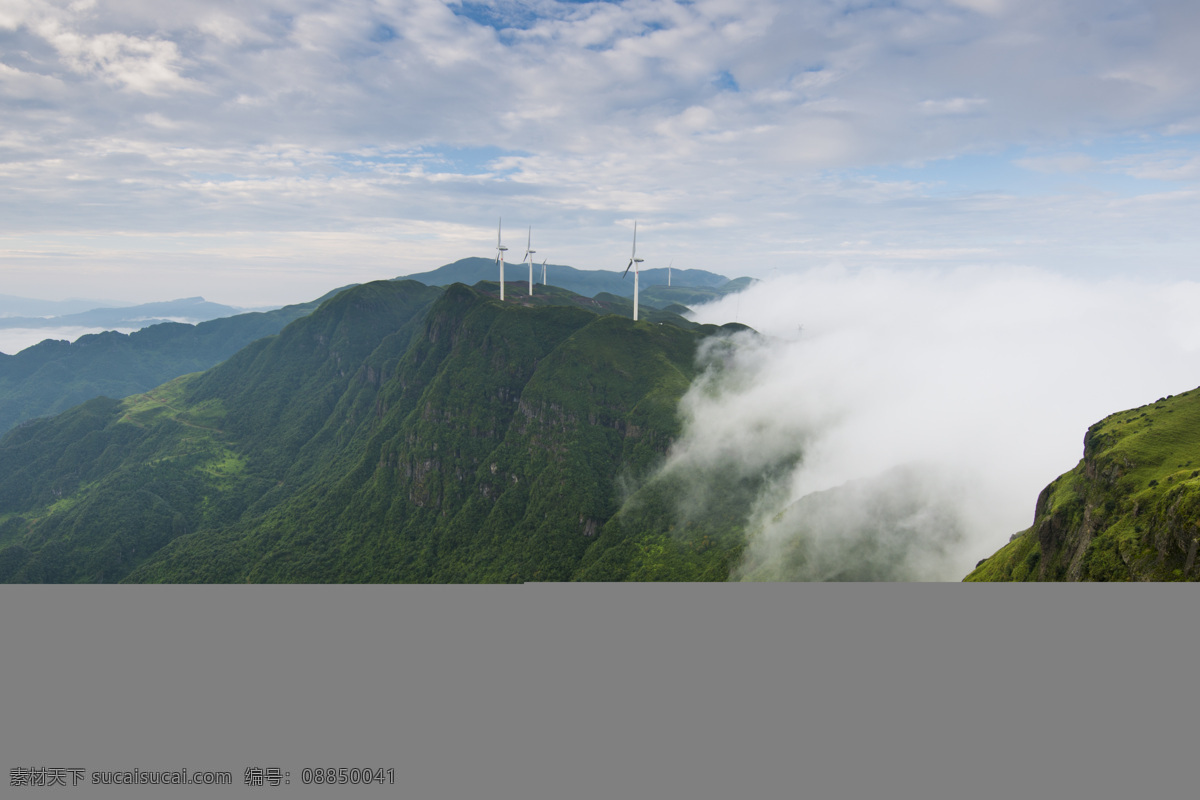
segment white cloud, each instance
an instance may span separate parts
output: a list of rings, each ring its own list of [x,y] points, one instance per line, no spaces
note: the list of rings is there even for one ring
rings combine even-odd
[[[152,95],[162,94],[172,90],[195,88],[196,84],[178,74],[182,59],[177,45],[172,41],[154,38],[144,38],[118,33],[106,33],[90,36],[67,29],[58,19],[44,18],[34,26],[39,34],[55,47],[63,61],[73,70],[84,75],[95,74],[116,85]]]
[[[217,40],[222,44],[228,46],[234,46],[250,43],[266,44],[272,40],[262,31],[245,21],[233,15],[215,10],[197,19],[196,27],[200,32]]]
[[[998,16],[1006,9],[1007,3],[1003,0],[951,0],[951,4],[967,8],[974,11],[992,16]]]
[[[1199,24],[1186,4],[1105,0],[1083,7],[1058,2],[869,4],[644,0],[622,3],[495,2],[499,30],[454,13],[463,7],[427,0],[307,0],[303,3],[127,2],[69,6],[9,0],[0,12],[11,46],[0,59],[0,108],[19,146],[0,148],[0,168],[8,181],[0,209],[19,231],[121,228],[174,235],[228,231],[232,239],[256,229],[341,229],[349,236],[381,215],[416,223],[477,225],[516,205],[562,240],[563,259],[590,260],[623,218],[661,226],[656,247],[709,269],[752,272],[817,263],[959,258],[962,262],[1105,263],[1136,248],[1140,223],[1158,231],[1186,220],[1191,201],[1153,196],[1158,218],[1104,196],[1021,194],[1021,168],[1089,175],[1081,143],[1193,131],[1200,64],[1187,32]],[[1195,181],[1189,143],[1144,146],[1137,160],[1095,157],[1103,170],[1142,180]],[[998,187],[964,172],[961,182],[945,179],[964,155],[993,153],[1012,181]],[[1159,236],[1140,248],[1154,264],[1184,264],[1183,248],[1158,258]],[[877,168],[925,163],[903,177],[871,178]],[[729,221],[721,235],[688,225],[714,217]],[[366,148],[387,156],[365,160],[343,157]],[[447,153],[442,163],[399,155]],[[431,266],[399,263],[398,272]],[[1049,241],[1045,250],[1020,243]]]
[[[921,112],[932,115],[960,115],[973,113],[983,108],[987,103],[986,99],[958,97],[944,100],[925,100],[920,103]]]
[[[1022,168],[1037,172],[1050,174],[1059,173],[1075,173],[1088,171],[1096,168],[1096,161],[1089,156],[1077,153],[1071,153],[1053,156],[1039,156],[1015,159],[1013,163]]]
[[[729,370],[718,385],[697,383],[681,405],[688,424],[669,464],[735,464],[751,475],[793,453],[803,456],[781,495],[770,497],[751,521],[756,537],[751,558],[768,558],[797,530],[771,522],[779,512],[802,498],[855,481],[870,481],[895,469],[916,465],[929,492],[926,511],[954,521],[965,537],[956,547],[941,532],[913,553],[947,552],[915,572],[916,577],[955,580],[1030,524],[1038,491],[1080,459],[1085,428],[1107,415],[1193,388],[1199,380],[1191,366],[1200,352],[1200,322],[1189,309],[1200,297],[1200,283],[1145,284],[1121,280],[1092,282],[1028,270],[831,270],[770,279],[718,304],[697,309],[698,320],[721,323],[736,315],[770,338],[745,340],[728,360]]]
[[[36,0],[3,0],[0,4],[0,30],[14,30],[25,24],[30,20],[36,17],[37,11],[44,5]]]
[[[1167,151],[1148,156],[1115,159],[1110,166],[1124,173],[1137,178],[1160,181],[1195,181],[1200,179],[1200,156],[1192,153]]]

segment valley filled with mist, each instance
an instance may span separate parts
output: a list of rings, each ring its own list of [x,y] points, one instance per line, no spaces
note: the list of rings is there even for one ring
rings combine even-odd
[[[1200,295],[1198,283],[1078,279],[1031,269],[847,270],[832,268],[762,282],[736,296],[696,309],[698,322],[738,317],[763,335],[739,348],[731,360],[734,375],[716,392],[692,388],[681,406],[690,424],[673,457],[710,463],[732,457],[750,471],[790,447],[796,462],[748,522],[747,570],[796,579],[843,573],[849,566],[823,564],[816,572],[769,566],[804,542],[818,551],[887,554],[894,578],[957,581],[1031,523],[1042,488],[1080,462],[1089,426],[1123,410],[1153,405],[1156,398],[1188,392],[1200,382],[1200,323],[1190,310]],[[1167,454],[1153,450],[1134,461],[1158,464]],[[823,521],[819,526],[797,519],[805,507]],[[1182,567],[1187,544],[1173,549],[1174,567]],[[881,572],[863,562],[863,579]]]

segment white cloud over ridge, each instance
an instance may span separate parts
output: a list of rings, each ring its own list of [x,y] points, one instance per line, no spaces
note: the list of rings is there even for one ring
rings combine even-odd
[[[795,502],[849,484],[852,502],[840,505],[827,494],[811,515],[832,527],[808,531],[845,546],[852,540],[831,521],[853,518],[872,502],[893,502],[889,491],[871,489],[873,480],[903,487],[907,495],[927,498],[907,512],[928,521],[901,545],[912,552],[896,577],[955,581],[1031,523],[1035,498],[1044,486],[1079,461],[1086,427],[1111,414],[1194,388],[1200,381],[1200,323],[1192,310],[1200,299],[1200,282],[1148,283],[1119,279],[1097,282],[1032,270],[963,269],[951,271],[826,269],[770,279],[735,297],[695,310],[698,321],[723,322],[735,315],[767,337],[748,337],[726,361],[728,372],[718,388],[699,382],[681,405],[688,425],[668,464],[714,465],[735,462],[749,475],[784,460],[788,452],[803,456],[779,494],[768,497],[752,521],[748,561],[761,566],[781,557],[799,524],[782,525],[774,518]],[[953,520],[958,541],[927,519]],[[840,567],[828,559],[812,578],[837,573]]]

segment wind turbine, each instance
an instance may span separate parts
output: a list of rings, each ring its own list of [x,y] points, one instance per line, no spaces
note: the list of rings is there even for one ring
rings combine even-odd
[[[636,257],[636,242],[637,222],[635,221],[633,240],[633,247],[630,260],[625,271],[622,276],[623,279],[632,266],[635,272],[633,304],[633,320],[636,322],[638,318],[638,300],[639,278],[639,271],[637,265],[644,262],[642,259]]]
[[[668,271],[668,287],[672,286],[671,285],[671,266],[673,263],[673,259],[669,262]]]
[[[502,217],[498,222],[497,249],[498,253],[496,260],[499,266],[500,300],[504,301],[504,253],[508,248],[501,244],[501,227]]]
[[[547,259],[544,259],[542,266],[542,274],[541,283],[546,286],[546,263]]]
[[[529,265],[529,291],[531,297],[533,294],[533,272],[532,255],[537,251],[531,250],[531,227],[530,225],[527,241],[527,249],[523,258],[524,260],[528,259]]]

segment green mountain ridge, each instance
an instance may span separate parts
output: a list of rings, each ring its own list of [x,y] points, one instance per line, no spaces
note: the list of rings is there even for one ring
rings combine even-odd
[[[68,327],[72,326],[117,328],[149,325],[176,320],[180,318],[197,322],[243,314],[248,310],[206,301],[201,296],[174,300],[115,307],[98,307],[80,311],[45,317],[33,317],[16,315],[0,316],[0,328]]]
[[[339,289],[313,301],[264,312],[253,312],[191,324],[171,322],[149,326],[129,334],[112,331],[82,336],[73,343],[47,339],[14,355],[0,353],[0,433],[33,418],[57,413],[98,396],[123,397],[147,390],[179,375],[209,368],[256,339],[277,333],[288,323],[312,311]]]
[[[25,326],[80,325],[86,327],[120,327],[140,324],[144,327],[128,335],[112,331],[83,336],[73,343],[47,340],[12,355],[0,353],[0,433],[31,418],[57,413],[99,395],[120,398],[148,390],[172,378],[215,365],[255,339],[277,333],[282,327],[347,287],[341,287],[313,301],[266,312],[243,313],[193,324],[146,319],[155,314],[213,316],[237,311],[193,298],[130,307],[93,309],[51,319],[0,319],[0,325]],[[587,297],[596,296],[592,309],[632,315],[632,280],[622,280],[617,272],[554,266],[554,283],[536,286],[532,304],[573,302],[586,304]],[[745,287],[751,279],[730,279],[701,270],[674,270],[675,281],[689,281],[695,286],[648,286],[641,292],[642,318],[679,323],[678,315],[688,313],[687,304],[705,302]],[[444,286],[457,282],[497,286],[494,261],[469,257],[413,277],[430,286]],[[528,298],[528,281],[506,281],[506,295]],[[645,270],[643,278],[652,278],[665,270]],[[657,316],[654,307],[663,307],[672,317]],[[52,304],[54,308],[71,308],[71,304]]]
[[[683,305],[698,304],[720,296],[730,280],[725,276],[698,269],[675,269],[671,271],[672,287],[667,287],[668,270],[664,268],[641,269],[640,304],[658,307],[677,301]],[[540,284],[541,263],[534,265],[535,292],[554,287],[565,289],[580,295],[593,296],[602,292],[633,299],[633,276],[623,277],[621,270],[584,270],[564,265],[547,265],[547,285]],[[428,285],[442,286],[457,282],[472,285],[482,281],[498,282],[498,269],[493,259],[468,257],[427,272],[403,276],[397,279],[417,280]],[[513,284],[528,292],[528,262],[506,263],[505,277],[506,295]],[[738,279],[739,283],[727,291],[735,291],[745,287],[751,279]]]
[[[245,582],[495,582],[537,580],[726,579],[742,545],[735,518],[671,530],[671,480],[658,480],[630,494],[626,488],[654,470],[678,432],[677,402],[695,376],[697,343],[725,329],[697,325],[670,314],[637,322],[605,311],[605,301],[569,295],[497,302],[494,284],[432,288],[413,281],[382,281],[341,292],[273,337],[258,340],[217,366],[121,401],[98,398],[50,419],[36,419],[0,438],[0,581]]]
[[[971,581],[1193,581],[1197,579],[1196,553],[1200,524],[1200,390],[1193,390],[1110,416],[1088,428],[1084,443],[1084,455],[1078,465],[1043,489],[1037,500],[1033,526],[1012,536],[1010,542],[979,564],[964,580]]]

